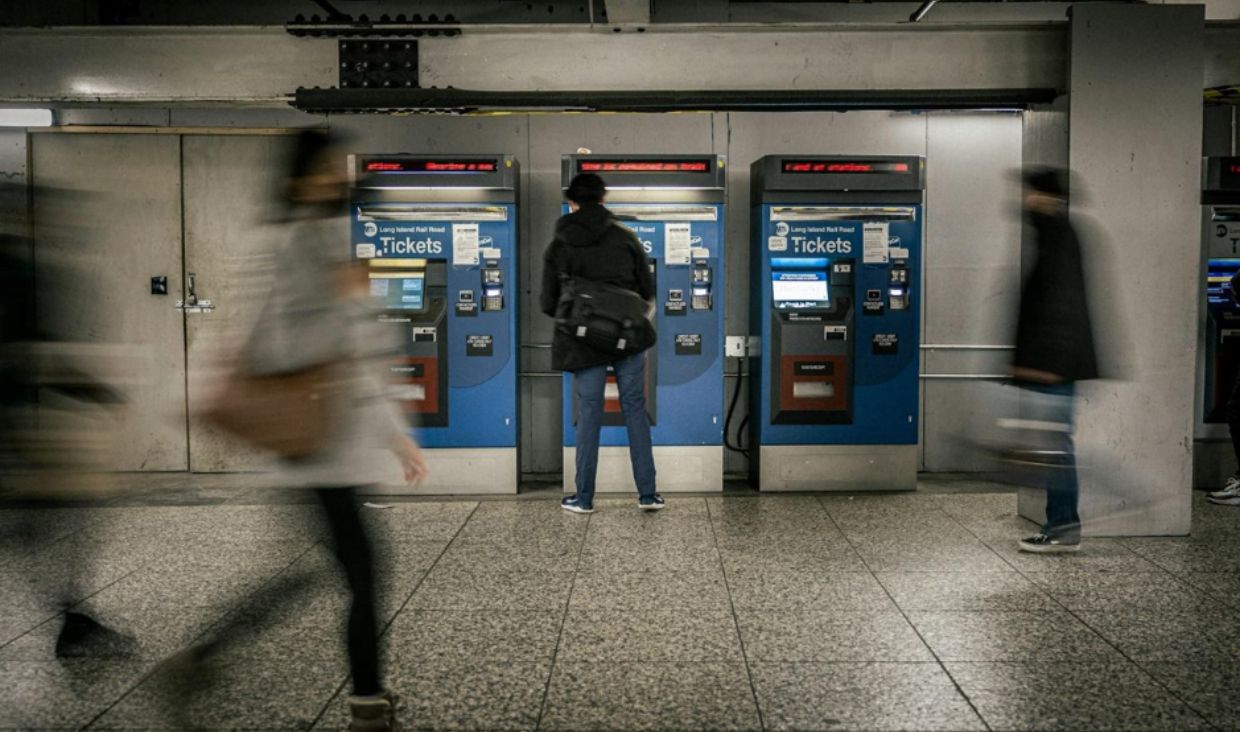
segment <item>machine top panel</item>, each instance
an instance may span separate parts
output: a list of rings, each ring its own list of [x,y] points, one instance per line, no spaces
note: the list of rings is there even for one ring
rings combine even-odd
[[[367,154],[350,156],[350,173],[355,187],[363,189],[390,190],[428,190],[447,189],[470,190],[515,190],[517,186],[518,166],[512,155],[454,155]]]
[[[842,192],[846,191],[921,192],[925,189],[924,158],[917,156],[849,156],[769,155],[755,161],[751,168],[755,202],[769,199],[762,194],[770,192]]]
[[[719,155],[565,155],[562,159],[562,189],[566,189],[574,176],[580,173],[594,173],[602,176],[609,190],[723,190],[725,186],[725,158]]]

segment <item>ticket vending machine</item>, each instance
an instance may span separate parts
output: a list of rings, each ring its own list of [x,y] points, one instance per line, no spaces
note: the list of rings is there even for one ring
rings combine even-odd
[[[886,157],[765,156],[752,165],[751,325],[761,347],[750,349],[751,472],[760,490],[910,490],[916,487],[919,385],[920,277],[925,159],[913,156]]]
[[[425,450],[431,476],[417,491],[428,493],[517,493],[519,471],[516,304],[518,165],[510,155],[455,156],[389,155],[350,155],[352,194],[350,205],[352,255],[366,262],[371,293],[380,309],[379,322],[400,345],[390,368],[398,399],[408,414],[415,437]]]
[[[1226,421],[1226,404],[1231,395],[1240,365],[1240,308],[1230,294],[1230,280],[1240,269],[1240,157],[1216,157],[1203,159],[1202,205],[1203,209],[1203,325],[1199,340],[1197,418],[1194,457],[1196,485],[1218,488],[1236,468]]]
[[[723,380],[724,222],[725,158],[715,155],[662,156],[658,155],[568,155],[562,159],[562,185],[565,190],[576,173],[600,174],[608,187],[606,206],[637,235],[647,253],[656,285],[658,345],[646,352],[646,394],[660,492],[723,490]],[[596,489],[600,492],[634,491],[625,430],[614,377],[608,377]],[[564,376],[564,491],[574,492],[575,436],[576,411],[570,376]]]

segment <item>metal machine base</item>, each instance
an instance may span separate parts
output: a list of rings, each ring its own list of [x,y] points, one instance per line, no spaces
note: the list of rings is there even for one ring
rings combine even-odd
[[[723,448],[716,446],[655,446],[653,450],[657,474],[657,488],[660,493],[693,492],[721,492],[723,488]],[[600,447],[596,486],[596,493],[636,493],[627,447]],[[563,490],[567,493],[575,493],[575,447],[564,447]]]
[[[762,491],[876,491],[915,490],[917,482],[918,445],[782,445],[759,447],[758,488]]]
[[[401,484],[401,476],[395,475],[383,485],[375,487],[367,493],[390,495],[461,495],[516,494],[518,490],[518,453],[516,448],[451,448],[425,449],[423,451],[428,465],[429,479],[415,487]]]

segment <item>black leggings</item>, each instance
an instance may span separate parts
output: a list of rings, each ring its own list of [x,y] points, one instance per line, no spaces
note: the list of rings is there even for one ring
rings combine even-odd
[[[315,492],[322,506],[334,543],[334,551],[346,575],[352,597],[347,629],[347,642],[355,696],[377,695],[381,690],[377,644],[377,627],[375,613],[375,583],[371,545],[360,516],[353,487],[316,489]]]

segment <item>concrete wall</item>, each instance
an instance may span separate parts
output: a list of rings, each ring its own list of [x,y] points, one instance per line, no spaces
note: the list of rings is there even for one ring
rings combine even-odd
[[[1123,276],[1112,279],[1106,295],[1129,319],[1130,344],[1126,380],[1092,383],[1084,392],[1079,415],[1078,445],[1083,471],[1081,513],[1090,533],[1130,535],[1186,534],[1189,528],[1193,422],[1196,337],[1199,319],[1199,193],[1202,117],[1200,94],[1204,24],[1200,6],[1077,5],[1072,19],[1069,130],[1069,161],[1080,182],[1072,190],[1072,213],[1097,221],[1091,235],[1113,243],[1122,254]],[[1022,494],[1021,509],[1027,515],[1037,515],[1039,499]]]

